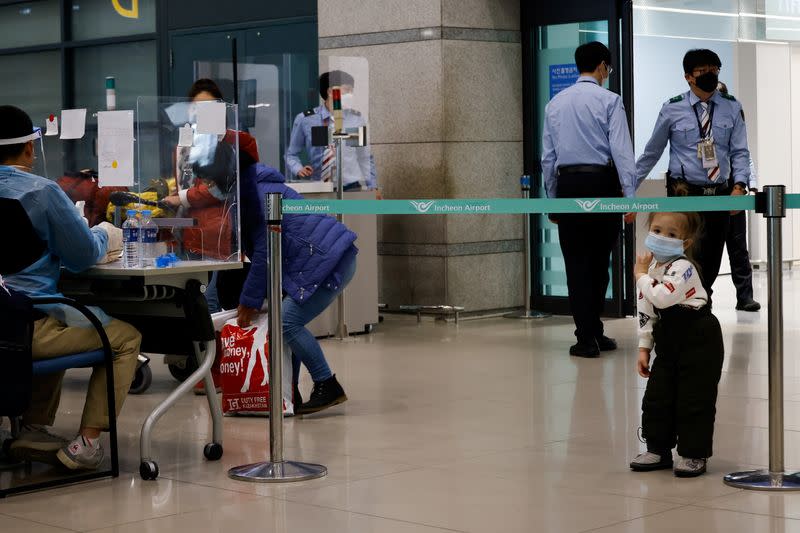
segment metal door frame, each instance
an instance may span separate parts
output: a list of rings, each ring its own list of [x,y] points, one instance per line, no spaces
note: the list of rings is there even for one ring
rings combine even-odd
[[[523,76],[523,127],[524,173],[534,177],[533,190],[537,191],[541,184],[541,142],[537,135],[539,116],[537,103],[536,54],[540,27],[556,24],[607,20],[608,24],[608,41],[612,57],[612,64],[618,66],[617,75],[611,77],[609,88],[613,91],[622,94],[630,130],[633,137],[633,69],[632,0],[562,0],[558,2],[530,2],[520,0]],[[621,317],[633,314],[635,310],[635,292],[633,282],[633,268],[635,244],[635,224],[624,228],[620,242],[612,253],[612,298],[606,301],[604,315]],[[532,307],[557,314],[570,314],[568,298],[543,295],[541,289],[541,269],[538,261],[534,260],[532,274]],[[540,230],[538,219],[533,217],[530,235],[532,251],[537,249]]]

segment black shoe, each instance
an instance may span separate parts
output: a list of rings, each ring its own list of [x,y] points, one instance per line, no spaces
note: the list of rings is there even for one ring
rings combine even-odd
[[[600,356],[600,350],[597,341],[593,341],[589,342],[579,342],[570,347],[569,353],[572,356],[587,358],[595,358]]]
[[[603,335],[603,336],[597,338],[596,340],[600,351],[611,351],[616,350],[618,346],[616,340]]]
[[[302,405],[303,401],[301,393],[299,389],[299,385],[295,384],[293,387],[293,402],[296,413]]]
[[[336,405],[343,403],[348,399],[343,389],[334,375],[325,381],[315,382],[309,401],[301,405],[298,414],[308,414],[315,413]]]
[[[739,310],[749,312],[755,312],[761,310],[761,305],[756,301],[752,299],[748,301],[742,301],[738,302],[736,306],[736,310]]]

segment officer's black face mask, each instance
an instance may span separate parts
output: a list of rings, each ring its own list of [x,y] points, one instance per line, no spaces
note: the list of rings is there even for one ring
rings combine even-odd
[[[708,93],[713,92],[717,88],[719,80],[718,79],[718,74],[712,72],[708,72],[704,74],[695,78],[695,82],[697,87],[703,91]]]

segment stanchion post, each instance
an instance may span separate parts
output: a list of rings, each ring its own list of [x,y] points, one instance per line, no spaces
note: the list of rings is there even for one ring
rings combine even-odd
[[[800,490],[800,472],[786,472],[784,468],[784,428],[783,351],[784,347],[783,328],[782,245],[782,222],[786,215],[785,196],[785,186],[764,186],[764,191],[757,194],[757,212],[762,213],[767,221],[768,273],[768,339],[769,421],[769,470],[764,470],[733,473],[724,477],[725,484],[742,489],[776,491],[793,491]]]
[[[335,150],[335,160],[337,195],[337,200],[343,200],[344,196],[343,171],[343,161],[342,144],[349,135],[341,136],[334,134]],[[337,316],[338,317],[336,338],[340,339],[344,339],[348,337],[348,333],[345,318],[345,292],[343,289],[337,297]],[[340,223],[343,222],[343,214],[339,213],[336,218]]]
[[[287,482],[308,480],[326,476],[327,468],[321,465],[285,460],[283,454],[283,363],[282,304],[282,257],[281,238],[282,216],[282,194],[273,193],[266,195],[265,204],[266,226],[269,243],[269,277],[270,283],[269,306],[269,338],[270,412],[269,429],[270,461],[240,466],[230,469],[228,474],[232,479],[254,482]]]
[[[531,233],[530,227],[531,221],[531,215],[526,212],[523,216],[524,223],[523,230],[524,262],[524,310],[520,312],[515,312],[504,315],[505,318],[529,319],[536,319],[547,318],[551,316],[549,313],[533,310],[531,305],[532,295],[532,253],[530,241]],[[527,200],[531,198],[531,177],[528,175],[523,175],[520,180],[523,199]]]

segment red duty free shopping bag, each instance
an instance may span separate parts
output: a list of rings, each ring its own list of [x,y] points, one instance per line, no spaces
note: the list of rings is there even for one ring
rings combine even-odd
[[[222,354],[219,367],[221,376],[223,413],[227,415],[239,414],[246,415],[268,415],[270,410],[270,382],[272,378],[268,360],[269,337],[268,332],[268,314],[259,314],[251,327],[242,328],[237,325],[235,318],[227,321],[221,330],[220,339]],[[294,415],[292,383],[291,355],[283,351],[283,415]]]

